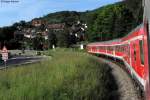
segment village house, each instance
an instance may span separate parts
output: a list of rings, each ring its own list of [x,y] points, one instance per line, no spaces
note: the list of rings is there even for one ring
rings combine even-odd
[[[65,26],[65,24],[64,23],[61,23],[57,24],[48,24],[47,27],[48,30],[53,30],[57,31],[64,30]]]
[[[38,27],[42,25],[46,25],[46,21],[38,19],[34,19],[34,21],[33,19],[31,23],[32,25],[33,26]]]

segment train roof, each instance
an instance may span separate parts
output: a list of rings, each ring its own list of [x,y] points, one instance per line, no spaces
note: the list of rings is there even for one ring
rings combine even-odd
[[[97,42],[89,43],[88,46],[93,45],[105,45],[103,44],[108,45],[111,43],[112,45],[112,43],[115,44],[117,44],[121,42],[122,42],[122,40],[128,37],[135,31],[136,31],[143,26],[143,23],[139,25],[125,36],[121,38],[116,39],[107,41]]]
[[[115,40],[104,41],[100,42],[96,42],[88,44],[89,46],[91,45],[95,45],[106,44],[104,45],[108,44],[112,43],[111,44],[113,43],[116,44],[122,41],[120,40],[122,39],[113,39]]]
[[[128,33],[127,35],[121,38],[122,39],[129,38],[127,37],[131,36],[132,33],[138,30],[142,27],[143,27],[143,23],[139,25]]]

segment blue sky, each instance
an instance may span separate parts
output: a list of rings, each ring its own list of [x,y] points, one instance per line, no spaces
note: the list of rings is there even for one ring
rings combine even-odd
[[[71,11],[83,11],[95,9],[104,5],[110,4],[116,2],[120,1],[118,0],[19,0],[19,2],[17,3],[4,3],[0,2],[0,27],[5,26],[11,25],[16,22],[19,22],[21,20],[29,21],[34,18],[39,17],[41,17],[49,13],[60,11],[68,10]]]

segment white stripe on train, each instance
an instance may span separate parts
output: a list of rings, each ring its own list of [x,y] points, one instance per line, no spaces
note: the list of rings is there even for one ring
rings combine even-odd
[[[96,45],[94,43],[94,46],[117,46],[121,45],[128,44],[132,41],[134,41],[138,39],[138,40],[142,40],[144,36],[145,35],[139,35],[141,36],[137,36],[129,40],[123,41],[122,43],[116,44],[112,44],[108,45],[110,44],[106,45],[104,44]],[[90,45],[90,44],[87,46],[93,46],[93,44]],[[99,43],[101,43],[100,41]]]

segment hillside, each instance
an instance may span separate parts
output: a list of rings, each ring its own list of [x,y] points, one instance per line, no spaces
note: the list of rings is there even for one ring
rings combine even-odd
[[[64,34],[64,36],[56,36],[59,37],[65,37],[65,43],[69,44],[71,43],[67,43],[70,36],[67,35],[73,32],[74,36],[76,30],[72,30],[72,28],[76,27],[78,21],[80,21],[81,22],[80,27],[78,25],[76,29],[81,30],[82,24],[83,22],[84,24],[86,23],[88,28],[82,32],[79,31],[78,34],[84,34],[85,38],[84,41],[94,42],[110,40],[122,37],[129,33],[129,32],[142,22],[142,17],[143,13],[141,0],[137,1],[136,0],[132,0],[132,2],[129,2],[129,0],[125,0],[125,1],[112,4],[101,7],[91,11],[80,12],[72,11],[64,11],[53,13],[51,13],[45,16],[38,18],[33,19],[32,21],[36,19],[36,20],[40,20],[45,21],[49,26],[49,24],[53,25],[54,24],[65,24],[65,29],[68,29],[61,32],[59,32]],[[3,45],[5,43],[11,45],[9,46],[20,43],[16,40],[14,40],[14,33],[17,29],[18,31],[18,27],[22,27],[23,29],[28,28],[34,29],[33,28],[35,27],[32,27],[32,22],[28,22],[22,21],[18,23],[16,23],[10,27],[6,27],[0,28],[0,41]],[[58,41],[58,45],[62,46],[62,41]],[[60,38],[57,38],[57,40],[60,40]],[[70,39],[69,42],[72,41],[72,39]],[[42,26],[44,29],[46,25],[45,25],[44,27]],[[77,41],[73,42],[76,43],[76,42]],[[135,8],[136,6],[136,10]],[[9,39],[8,37],[9,35]]]
[[[88,29],[85,34],[88,41],[101,41],[108,40],[125,36],[127,34],[134,28],[142,22],[142,12],[141,10],[140,15],[135,17],[136,12],[132,10],[132,6],[128,5],[128,0],[126,0],[126,1],[108,5],[106,6],[101,7],[91,11],[82,12],[70,11],[64,11],[60,12],[52,13],[40,18],[41,19],[46,21],[49,23],[65,23],[70,26],[71,26],[79,20],[82,22],[87,23]],[[133,2],[134,4],[134,0],[132,0]],[[140,4],[140,1],[139,2]],[[137,10],[138,12],[138,9]]]

